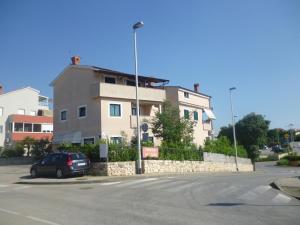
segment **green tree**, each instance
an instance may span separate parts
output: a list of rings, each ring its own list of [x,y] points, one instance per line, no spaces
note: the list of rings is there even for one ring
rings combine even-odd
[[[224,136],[228,138],[228,139],[231,143],[232,145],[233,143],[233,132],[232,125],[228,125],[227,127],[225,126],[221,127],[220,130],[219,135],[218,133],[218,138],[223,137],[224,137]]]
[[[35,141],[33,147],[32,145],[31,155],[36,158],[38,159],[43,157],[45,155],[51,152],[52,151],[52,147],[51,142],[47,139],[42,139]]]
[[[259,154],[258,148],[264,146],[267,142],[267,135],[270,122],[271,121],[265,120],[264,116],[259,114],[251,113],[244,117],[236,123],[236,132],[237,142],[245,147],[247,151],[248,156],[254,163],[257,158]],[[229,127],[224,127],[221,131],[219,135],[227,136],[232,142],[232,126],[227,126]]]
[[[162,106],[162,112],[157,112],[154,119],[152,120],[151,125],[152,131],[155,137],[162,138],[166,144],[180,144],[189,145],[193,142],[194,123],[191,119],[181,118],[179,112],[179,108],[172,106],[170,102],[165,101]]]

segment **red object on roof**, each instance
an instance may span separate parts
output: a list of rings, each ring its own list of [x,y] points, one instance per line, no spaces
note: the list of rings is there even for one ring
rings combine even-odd
[[[53,134],[51,133],[38,133],[22,132],[14,132],[16,133],[12,133],[11,136],[12,141],[21,141],[25,139],[26,137],[30,137],[36,140],[45,139],[47,139],[51,141],[53,136]]]
[[[35,116],[27,115],[23,115],[13,114],[15,115],[11,115],[11,118],[12,122],[18,122],[23,123],[21,122],[30,123],[42,123],[53,124],[53,117],[45,116]]]

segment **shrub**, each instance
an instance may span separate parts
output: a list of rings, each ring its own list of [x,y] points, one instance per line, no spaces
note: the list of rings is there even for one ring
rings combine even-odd
[[[182,161],[184,160],[199,161],[203,160],[203,153],[201,149],[199,149],[194,145],[188,146],[184,146],[180,144],[179,145],[173,144],[167,144],[163,143],[160,148],[159,151],[159,159],[162,160],[177,160]]]
[[[21,157],[23,156],[25,152],[23,148],[22,147],[17,145],[15,148],[8,149],[4,149],[2,152],[1,156],[6,158],[17,157]]]
[[[294,155],[288,155],[284,157],[283,158],[283,159],[287,159],[289,161],[300,161],[300,156]]]
[[[108,147],[108,160],[109,162],[126,161],[133,161],[137,160],[137,151],[135,147],[133,146],[123,146],[119,144],[109,144]]]
[[[277,161],[278,159],[279,158],[275,155],[269,155],[265,158],[259,158],[255,161],[258,162],[262,162],[273,161]]]
[[[80,152],[86,155],[92,162],[96,162],[100,161],[99,150],[99,145],[97,144],[92,145],[94,144],[79,146],[81,145],[74,145],[70,144],[66,143],[68,144],[63,144],[57,147],[59,148],[56,148],[60,151],[75,152]]]
[[[229,140],[227,137],[223,136],[222,136],[215,140],[208,140],[205,142],[204,151],[206,152],[217,153],[231,156],[235,156],[235,148],[231,145]],[[245,148],[239,145],[237,147],[237,153],[239,157],[247,158],[247,152]]]
[[[125,146],[124,146],[120,144],[109,144],[108,147],[108,161],[110,162],[123,161],[135,161],[137,158],[137,152],[135,147]],[[98,162],[100,161],[99,150],[99,144],[84,145],[82,146],[67,144],[63,144],[58,147],[59,151],[76,152],[80,152],[86,155],[91,161],[92,162]]]
[[[280,159],[277,163],[277,165],[282,166],[288,166],[289,164],[289,160],[288,160],[284,158]]]

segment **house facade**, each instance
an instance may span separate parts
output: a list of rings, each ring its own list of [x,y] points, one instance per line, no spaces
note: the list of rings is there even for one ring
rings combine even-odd
[[[137,112],[135,102],[136,97],[135,82],[135,75],[101,68],[97,67],[80,65],[80,57],[72,57],[72,64],[66,67],[50,85],[53,86],[54,100],[53,104],[54,116],[54,144],[68,143],[79,144],[95,143],[98,139],[106,139],[111,142],[118,143],[122,141],[130,142],[136,135],[136,118]],[[173,91],[172,87],[166,87],[168,80],[146,76],[139,76],[140,122],[143,127],[150,127],[150,123],[156,112],[161,111],[163,103]],[[144,129],[140,137],[144,140],[153,141],[155,145],[160,145],[160,140],[154,137],[150,129]],[[209,101],[211,97],[191,92],[191,95],[195,95],[195,101],[204,97]],[[185,104],[177,94],[177,101],[173,101],[180,107]],[[203,144],[201,140],[205,139],[206,137],[195,139],[197,144]],[[203,107],[210,108],[210,103],[205,102]],[[208,134],[208,132],[202,132],[198,135],[203,135]],[[181,94],[181,88],[176,91]],[[201,99],[198,104],[203,104]],[[195,107],[192,103],[189,107]],[[195,108],[200,109],[200,105]]]
[[[29,136],[36,139],[41,136],[45,137],[52,138],[53,125],[52,118],[52,114],[53,113],[49,112],[48,97],[42,96],[39,91],[30,87],[28,87],[5,93],[4,94],[1,86],[0,99],[0,145],[1,147],[13,145],[16,141],[20,141],[21,137]],[[43,131],[42,127],[45,128]]]

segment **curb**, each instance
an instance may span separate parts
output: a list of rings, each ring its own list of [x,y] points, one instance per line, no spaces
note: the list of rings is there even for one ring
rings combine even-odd
[[[28,184],[33,185],[60,185],[77,184],[84,184],[101,183],[109,182],[111,181],[97,180],[90,180],[88,181],[66,181],[68,182],[62,181],[54,182],[44,181],[46,182],[38,181],[34,182],[22,181],[15,182],[15,184],[25,184],[30,185]]]
[[[296,195],[286,190],[284,187],[287,187],[288,189],[288,186],[281,186],[278,182],[278,180],[276,180],[270,184],[270,186],[281,191],[282,192],[287,194],[299,200],[300,200],[300,196],[298,195]]]

